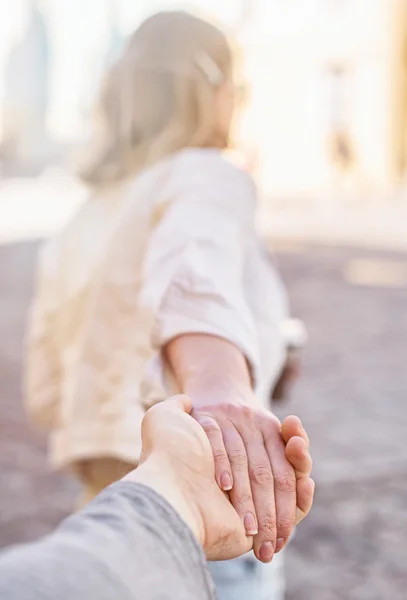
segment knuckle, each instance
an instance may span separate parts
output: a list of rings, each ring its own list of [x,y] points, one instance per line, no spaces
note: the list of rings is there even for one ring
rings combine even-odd
[[[246,470],[248,465],[247,461],[247,457],[244,451],[243,451],[239,449],[231,449],[228,454],[229,454],[229,458],[234,467],[241,470],[243,469]]]
[[[237,407],[236,403],[228,402],[225,401],[218,404],[217,407],[220,412],[229,416],[229,415],[233,414]]]
[[[233,422],[239,422],[241,419],[241,406],[235,403],[228,403],[225,408],[225,412],[229,419]]]
[[[268,517],[261,519],[259,525],[259,529],[262,533],[263,537],[267,539],[272,540],[276,537],[276,533],[277,525],[275,517]]]
[[[233,421],[245,422],[249,422],[253,421],[254,417],[254,412],[252,408],[246,405],[232,402],[222,403],[222,411]]]
[[[252,408],[246,405],[241,405],[240,408],[240,414],[242,418],[246,421],[252,421],[254,417],[254,412]]]
[[[280,430],[281,428],[281,422],[279,418],[273,413],[267,410],[262,409],[262,417],[263,421],[267,423],[269,426],[272,425],[276,427]]]
[[[241,492],[236,494],[235,501],[234,503],[239,506],[242,507],[248,506],[253,504],[253,500],[252,495],[248,492]]]
[[[219,425],[217,423],[214,419],[205,416],[199,419],[199,423],[204,430],[207,435],[211,435],[219,433],[220,429]]]
[[[278,493],[289,494],[296,492],[296,481],[294,475],[287,474],[283,474],[275,477],[274,482],[275,491]]]
[[[278,420],[272,415],[270,416],[269,415],[261,417],[261,427],[264,439],[271,442],[276,439],[276,435],[280,435],[281,430],[281,426]]]
[[[294,520],[296,519],[282,518],[278,518],[277,523],[278,537],[281,537],[288,538],[291,533],[294,526]]]
[[[264,465],[259,465],[250,469],[249,470],[249,475],[250,479],[254,484],[263,485],[272,482],[273,478],[271,468]]]
[[[218,449],[213,449],[212,447],[212,452],[214,460],[217,463],[223,462],[227,460],[227,456],[225,451]]]

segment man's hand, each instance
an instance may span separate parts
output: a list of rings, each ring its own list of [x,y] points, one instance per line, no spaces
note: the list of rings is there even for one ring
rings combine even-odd
[[[195,399],[192,414],[205,431],[212,448],[215,464],[215,477],[221,489],[228,491],[230,499],[245,527],[247,535],[254,535],[254,551],[258,559],[267,562],[284,547],[292,532],[294,525],[307,515],[312,505],[314,484],[310,477],[312,462],[308,450],[308,437],[302,427],[300,420],[295,417],[289,417],[281,424],[274,415],[247,403],[206,401],[201,403]]]
[[[214,465],[211,447],[203,430],[195,420],[188,414],[193,406],[188,396],[178,396],[155,406],[146,413],[142,426],[143,449],[139,467],[125,478],[144,483],[154,489],[168,501],[186,521],[201,543],[209,560],[225,560],[239,556],[251,550],[253,546],[253,538],[246,535],[242,521],[231,504],[226,493],[221,491],[214,478]]]

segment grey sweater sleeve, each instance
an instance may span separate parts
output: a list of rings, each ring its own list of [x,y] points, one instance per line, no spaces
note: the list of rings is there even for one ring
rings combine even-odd
[[[205,558],[201,548],[188,527],[166,501],[148,487],[130,482],[120,482],[111,486],[81,512],[65,520],[54,533],[40,541],[24,546],[16,547],[0,555],[0,600],[168,600],[214,600],[213,585],[207,570]]]

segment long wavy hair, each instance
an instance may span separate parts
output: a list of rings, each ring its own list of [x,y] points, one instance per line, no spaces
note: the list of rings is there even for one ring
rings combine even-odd
[[[94,188],[126,180],[145,168],[156,163],[170,154],[187,147],[225,146],[227,140],[215,140],[215,89],[232,76],[232,51],[226,36],[214,25],[186,12],[173,11],[159,13],[146,20],[131,36],[120,58],[107,73],[102,85],[96,111],[94,135],[86,154],[86,159],[80,172],[81,178]]]

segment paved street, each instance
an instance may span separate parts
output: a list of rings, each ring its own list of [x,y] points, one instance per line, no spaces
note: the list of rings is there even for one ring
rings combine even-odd
[[[289,600],[405,600],[407,585],[407,447],[405,443],[407,420],[405,404],[407,389],[406,353],[407,345],[407,254],[397,252],[309,245],[279,241],[277,254],[278,262],[291,293],[294,313],[307,322],[310,338],[304,365],[304,376],[292,400],[281,408],[282,413],[299,413],[311,436],[317,486],[316,504],[312,516],[300,527],[288,553]],[[0,340],[0,545],[31,539],[50,530],[70,509],[76,493],[75,486],[69,479],[47,472],[44,440],[28,428],[21,407],[20,381],[21,365],[21,343],[27,306],[30,295],[36,243],[19,241],[0,245]]]
[[[289,555],[289,600],[401,600],[406,597],[407,581],[407,449],[405,443],[407,416],[405,405],[407,386],[405,359],[407,347],[407,287],[404,280],[393,287],[348,285],[342,275],[352,273],[351,265],[386,264],[388,272],[397,265],[407,268],[406,255],[324,247],[308,248],[300,254],[281,254],[281,267],[289,285],[295,310],[309,325],[310,343],[305,358],[304,378],[287,410],[301,415],[310,433],[314,458],[317,489],[315,508],[311,517],[300,528]]]

